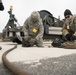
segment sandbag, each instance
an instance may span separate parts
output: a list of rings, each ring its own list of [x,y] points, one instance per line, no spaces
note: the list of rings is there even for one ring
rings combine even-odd
[[[76,49],[76,40],[72,41],[68,41],[63,43],[62,46],[63,48],[70,49]]]

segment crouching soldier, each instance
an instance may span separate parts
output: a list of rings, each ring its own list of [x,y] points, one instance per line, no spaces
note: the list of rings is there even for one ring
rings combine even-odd
[[[76,15],[73,15],[69,9],[66,9],[64,13],[65,18],[65,22],[63,26],[62,31],[63,39],[66,41],[63,43],[63,47],[68,48],[76,48]]]
[[[42,47],[43,45],[43,37],[44,29],[43,25],[42,20],[40,17],[40,15],[37,11],[33,11],[35,12],[32,12],[30,17],[28,17],[24,23],[22,31],[23,31],[24,35],[24,37],[22,39],[22,46],[25,47],[29,47],[35,45],[38,47]]]

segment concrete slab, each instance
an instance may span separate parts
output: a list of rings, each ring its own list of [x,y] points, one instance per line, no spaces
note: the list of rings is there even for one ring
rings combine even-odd
[[[45,48],[31,47],[27,48],[23,47],[20,45],[18,45],[18,48],[11,52],[7,55],[7,58],[12,62],[25,61],[25,63],[37,62],[41,59],[48,59],[49,58],[62,56],[71,54],[76,53],[76,50],[74,49],[68,49],[58,48],[54,48],[50,47],[52,48],[47,48],[47,46],[46,45],[48,44],[46,43],[43,44],[47,44],[45,45],[46,47]]]
[[[50,42],[44,42],[45,47],[43,48],[39,48],[35,46],[33,47],[23,47],[20,45],[18,45],[17,49],[14,50],[7,55],[8,60],[10,60],[12,62],[25,61],[25,63],[37,62],[41,59],[45,59],[49,58],[62,56],[71,54],[76,53],[76,50],[74,49],[70,49],[56,48],[50,47],[52,48],[47,48],[48,45],[51,45]],[[0,50],[0,64],[2,61],[1,57],[3,53],[7,50],[11,48],[15,45],[15,43],[9,42],[0,42],[1,47],[2,45],[2,50]]]
[[[15,45],[15,43],[9,42],[0,42],[0,46],[3,48],[0,50],[0,63],[2,63],[2,54],[6,51],[11,48]]]
[[[50,43],[52,42],[48,41],[50,42],[44,42],[44,46],[46,47],[42,48],[39,48],[35,46],[33,47],[29,47],[25,48],[27,47],[23,47],[20,45],[18,45],[17,49],[14,50],[10,52],[7,56],[8,60],[11,62],[17,67],[22,68],[20,69],[25,70],[27,71],[33,75],[76,75],[76,65],[75,67],[76,63],[76,49],[71,49],[55,48],[53,47],[49,48],[46,46],[50,45],[51,47]],[[12,75],[12,73],[7,69],[6,69],[2,63],[2,54],[7,50],[13,47],[14,47],[15,44],[11,42],[0,42],[1,47],[2,45],[2,50],[0,50],[0,75]],[[55,57],[57,58],[52,58]]]

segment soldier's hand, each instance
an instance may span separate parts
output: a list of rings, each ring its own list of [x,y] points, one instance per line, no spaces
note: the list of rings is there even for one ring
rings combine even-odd
[[[35,41],[35,39],[30,39],[29,42],[31,46],[34,45]]]
[[[67,34],[66,37],[66,39],[70,41],[72,36],[72,34]]]

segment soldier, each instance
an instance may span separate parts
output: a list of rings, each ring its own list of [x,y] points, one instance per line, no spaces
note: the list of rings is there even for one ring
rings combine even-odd
[[[34,11],[30,14],[32,15],[28,18],[27,19],[24,23],[23,27],[22,31],[23,29],[24,34],[24,38],[22,40],[22,45],[23,47],[27,46],[30,47],[28,46],[33,46],[34,44],[38,47],[42,47],[43,45],[43,38],[42,40],[43,37],[44,29],[43,25],[42,20],[40,17],[40,14],[36,11]]]
[[[4,6],[3,5],[2,0],[0,0],[0,10],[3,11],[4,10]]]
[[[76,15],[73,15],[69,9],[66,9],[64,12],[65,22],[63,26],[62,31],[63,39],[67,42],[69,42],[68,44],[70,44],[70,48],[71,46],[71,44],[70,43],[72,42],[72,48],[74,46],[76,46],[75,40],[76,40]],[[75,45],[73,45],[73,41],[74,43]],[[66,43],[62,44],[65,45],[65,44]],[[67,46],[67,45],[66,44],[66,46]],[[68,45],[68,46],[69,46],[69,45]],[[75,47],[75,48],[76,48],[76,47]]]

